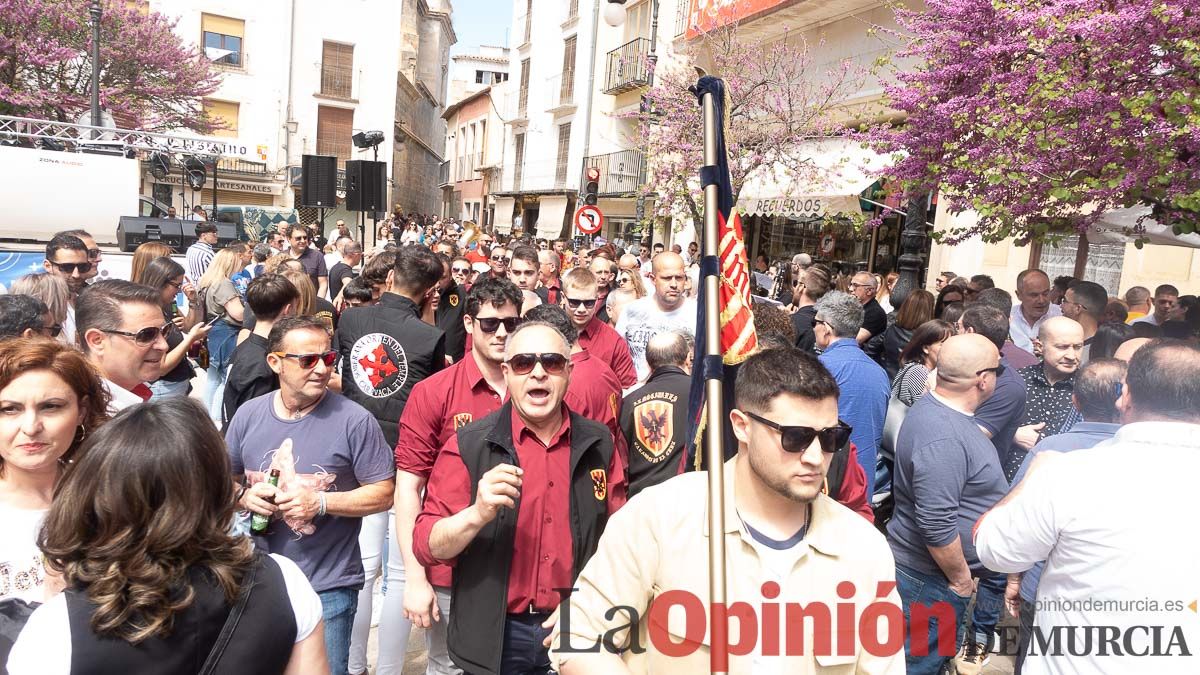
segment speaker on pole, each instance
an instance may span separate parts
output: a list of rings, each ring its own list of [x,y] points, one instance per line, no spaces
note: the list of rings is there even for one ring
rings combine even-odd
[[[373,213],[385,210],[386,190],[386,163],[378,161],[352,160],[347,162],[347,182],[346,207],[348,211]]]
[[[307,207],[332,208],[336,206],[337,161],[336,156],[303,155],[302,161],[301,198],[301,205]]]

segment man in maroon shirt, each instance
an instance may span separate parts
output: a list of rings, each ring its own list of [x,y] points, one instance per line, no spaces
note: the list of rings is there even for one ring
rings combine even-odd
[[[424,507],[416,522],[412,546],[417,559],[428,566],[446,563],[453,566],[453,605],[466,608],[450,615],[448,651],[456,664],[471,673],[549,672],[548,653],[542,642],[550,630],[543,627],[596,547],[609,515],[626,502],[626,483],[607,428],[570,411],[563,401],[572,372],[569,343],[557,330],[545,322],[526,321],[508,337],[502,369],[511,398],[498,411],[457,431],[438,455],[428,483]]]
[[[563,306],[579,333],[579,345],[601,362],[609,365],[616,374],[622,387],[628,388],[636,384],[637,377],[630,350],[624,339],[610,326],[596,316],[599,307],[598,284],[595,274],[585,268],[576,268],[567,272],[562,278],[563,290]]]
[[[404,615],[414,624],[426,629],[429,660],[443,666],[450,667],[446,646],[446,628],[449,616],[451,569],[446,564],[424,568],[413,554],[413,526],[421,507],[421,497],[438,454],[458,429],[475,420],[482,419],[500,408],[507,391],[501,367],[507,335],[520,323],[519,312],[522,294],[509,280],[484,278],[473,286],[466,299],[464,325],[471,340],[470,350],[458,363],[415,385],[400,419],[399,441],[395,449],[397,470],[395,542],[399,543],[399,556],[405,572],[402,589],[394,592],[403,595]],[[393,548],[390,554],[396,559],[397,550]]]

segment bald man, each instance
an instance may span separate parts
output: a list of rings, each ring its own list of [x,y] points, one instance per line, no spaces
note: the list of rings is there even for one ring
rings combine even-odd
[[[648,340],[646,356],[652,372],[645,385],[633,391],[624,399],[620,413],[620,422],[629,449],[629,493],[631,497],[646,488],[662,482],[682,472],[687,455],[686,444],[689,423],[687,413],[691,380],[692,340],[687,334],[673,331],[660,333]]]
[[[1151,338],[1139,337],[1137,338],[1132,338],[1121,343],[1116,350],[1114,354],[1114,358],[1129,363],[1132,357],[1139,349],[1152,341]]]
[[[931,607],[944,602],[954,611],[956,628],[960,625],[975,587],[973,577],[1002,595],[1005,578],[990,572],[980,563],[970,536],[975,520],[1005,496],[1008,485],[994,447],[972,419],[976,409],[992,395],[1002,366],[996,345],[980,334],[961,334],[946,339],[939,355],[936,387],[910,408],[896,440],[894,485],[895,510],[887,530],[897,569],[896,576],[910,635],[919,635],[907,608],[916,603]],[[928,645],[907,645],[907,672],[936,674],[950,657],[938,652],[938,635],[950,627],[938,625],[936,629],[927,627]],[[976,612],[976,634],[994,629],[995,618],[990,625]]]
[[[1059,316],[1048,318],[1041,324],[1035,344],[1042,356],[1041,363],[1022,368],[1018,371],[1026,385],[1027,403],[1025,421],[1017,431],[1011,451],[1004,463],[1006,475],[1011,482],[1028,451],[1043,438],[1067,431],[1080,418],[1072,404],[1074,377],[1081,363],[1085,340],[1083,326],[1069,317]]]
[[[1010,336],[1013,343],[1018,347],[1028,352],[1034,352],[1033,342],[1040,329],[1042,322],[1050,318],[1061,315],[1061,307],[1050,302],[1051,283],[1047,274],[1040,269],[1028,269],[1018,274],[1016,294],[1019,304],[1013,307],[1010,314]]]
[[[651,371],[646,359],[646,349],[649,339],[659,333],[676,330],[692,335],[695,329],[697,313],[696,301],[686,296],[687,275],[682,257],[674,252],[664,252],[654,256],[651,277],[656,293],[630,303],[624,308],[616,325],[616,330],[626,341],[630,348],[639,382],[645,382]]]

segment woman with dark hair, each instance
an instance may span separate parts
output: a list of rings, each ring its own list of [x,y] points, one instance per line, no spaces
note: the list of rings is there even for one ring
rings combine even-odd
[[[39,528],[50,504],[56,484],[75,458],[82,441],[106,420],[109,396],[96,372],[81,352],[58,341],[36,338],[11,338],[0,342],[0,566],[6,567],[5,583],[0,585],[0,600],[15,599],[38,604],[46,599],[46,575],[36,541]]]
[[[955,303],[962,304],[966,298],[963,289],[956,285],[948,284],[939,291],[937,297],[934,309],[934,318],[943,318],[943,314],[947,305]]]
[[[900,367],[900,354],[911,338],[915,329],[926,322],[934,318],[935,299],[932,293],[923,289],[916,289],[910,293],[895,315],[895,321],[884,332],[883,365],[889,377],[894,379]]]
[[[892,383],[892,396],[896,397],[907,406],[911,406],[929,390],[930,375],[936,367],[942,343],[954,333],[954,326],[943,320],[933,319],[922,324],[914,331],[912,337],[900,355],[901,368]]]
[[[187,395],[191,388],[191,381],[196,375],[186,357],[193,345],[206,337],[211,327],[201,324],[201,306],[196,300],[196,290],[186,281],[184,268],[177,262],[168,257],[160,257],[152,260],[146,265],[142,277],[142,284],[160,291],[164,317],[171,326],[166,338],[169,349],[162,359],[159,378],[149,385],[154,398]],[[189,303],[189,311],[186,316],[181,315],[176,304],[177,295],[183,291]]]
[[[1090,345],[1088,353],[1088,360],[1093,360],[1099,358],[1111,358],[1115,353],[1117,348],[1124,342],[1136,336],[1133,327],[1125,323],[1111,322],[1104,322],[1099,325]]]
[[[61,482],[38,540],[48,568],[61,575],[67,589],[34,612],[13,648],[8,664],[10,675],[85,673],[195,673],[211,658],[217,667],[212,672],[256,675],[327,672],[320,600],[297,565],[281,556],[256,554],[249,539],[229,534],[236,505],[230,462],[222,438],[199,403],[187,398],[171,398],[126,408],[86,441],[73,470]],[[227,643],[218,637],[231,628]]]

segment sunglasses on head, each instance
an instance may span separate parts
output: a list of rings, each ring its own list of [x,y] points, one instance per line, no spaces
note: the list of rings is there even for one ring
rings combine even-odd
[[[598,300],[594,298],[592,299],[578,299],[566,298],[566,301],[572,309],[576,309],[581,306],[589,310],[595,307]]]
[[[272,353],[281,358],[290,358],[295,359],[300,367],[304,369],[310,369],[315,368],[319,360],[327,366],[332,366],[337,358],[338,352],[331,350],[323,353],[307,354],[297,354],[277,352]]]
[[[745,415],[781,433],[781,446],[788,453],[803,453],[810,447],[814,439],[818,439],[822,451],[826,453],[835,453],[849,441],[852,428],[840,420],[836,426],[820,429],[804,426],[789,426],[781,425],[749,411],[742,410]]]
[[[569,358],[559,353],[524,353],[511,356],[506,362],[516,375],[525,375],[529,373],[540,363],[547,374],[552,375],[558,375],[563,373]]]
[[[86,273],[91,271],[94,266],[92,262],[80,263],[60,263],[53,261],[48,261],[51,265],[67,274],[74,274],[77,269],[79,273]]]
[[[500,325],[503,325],[507,333],[513,332],[524,320],[520,317],[510,317],[504,318],[491,317],[487,318],[475,318],[474,321],[484,333],[495,333],[498,329]]]
[[[104,333],[120,335],[130,338],[137,344],[141,346],[147,346],[151,345],[161,336],[165,337],[174,324],[168,324],[161,326],[153,326],[144,328],[135,332],[117,330],[101,329]]]

